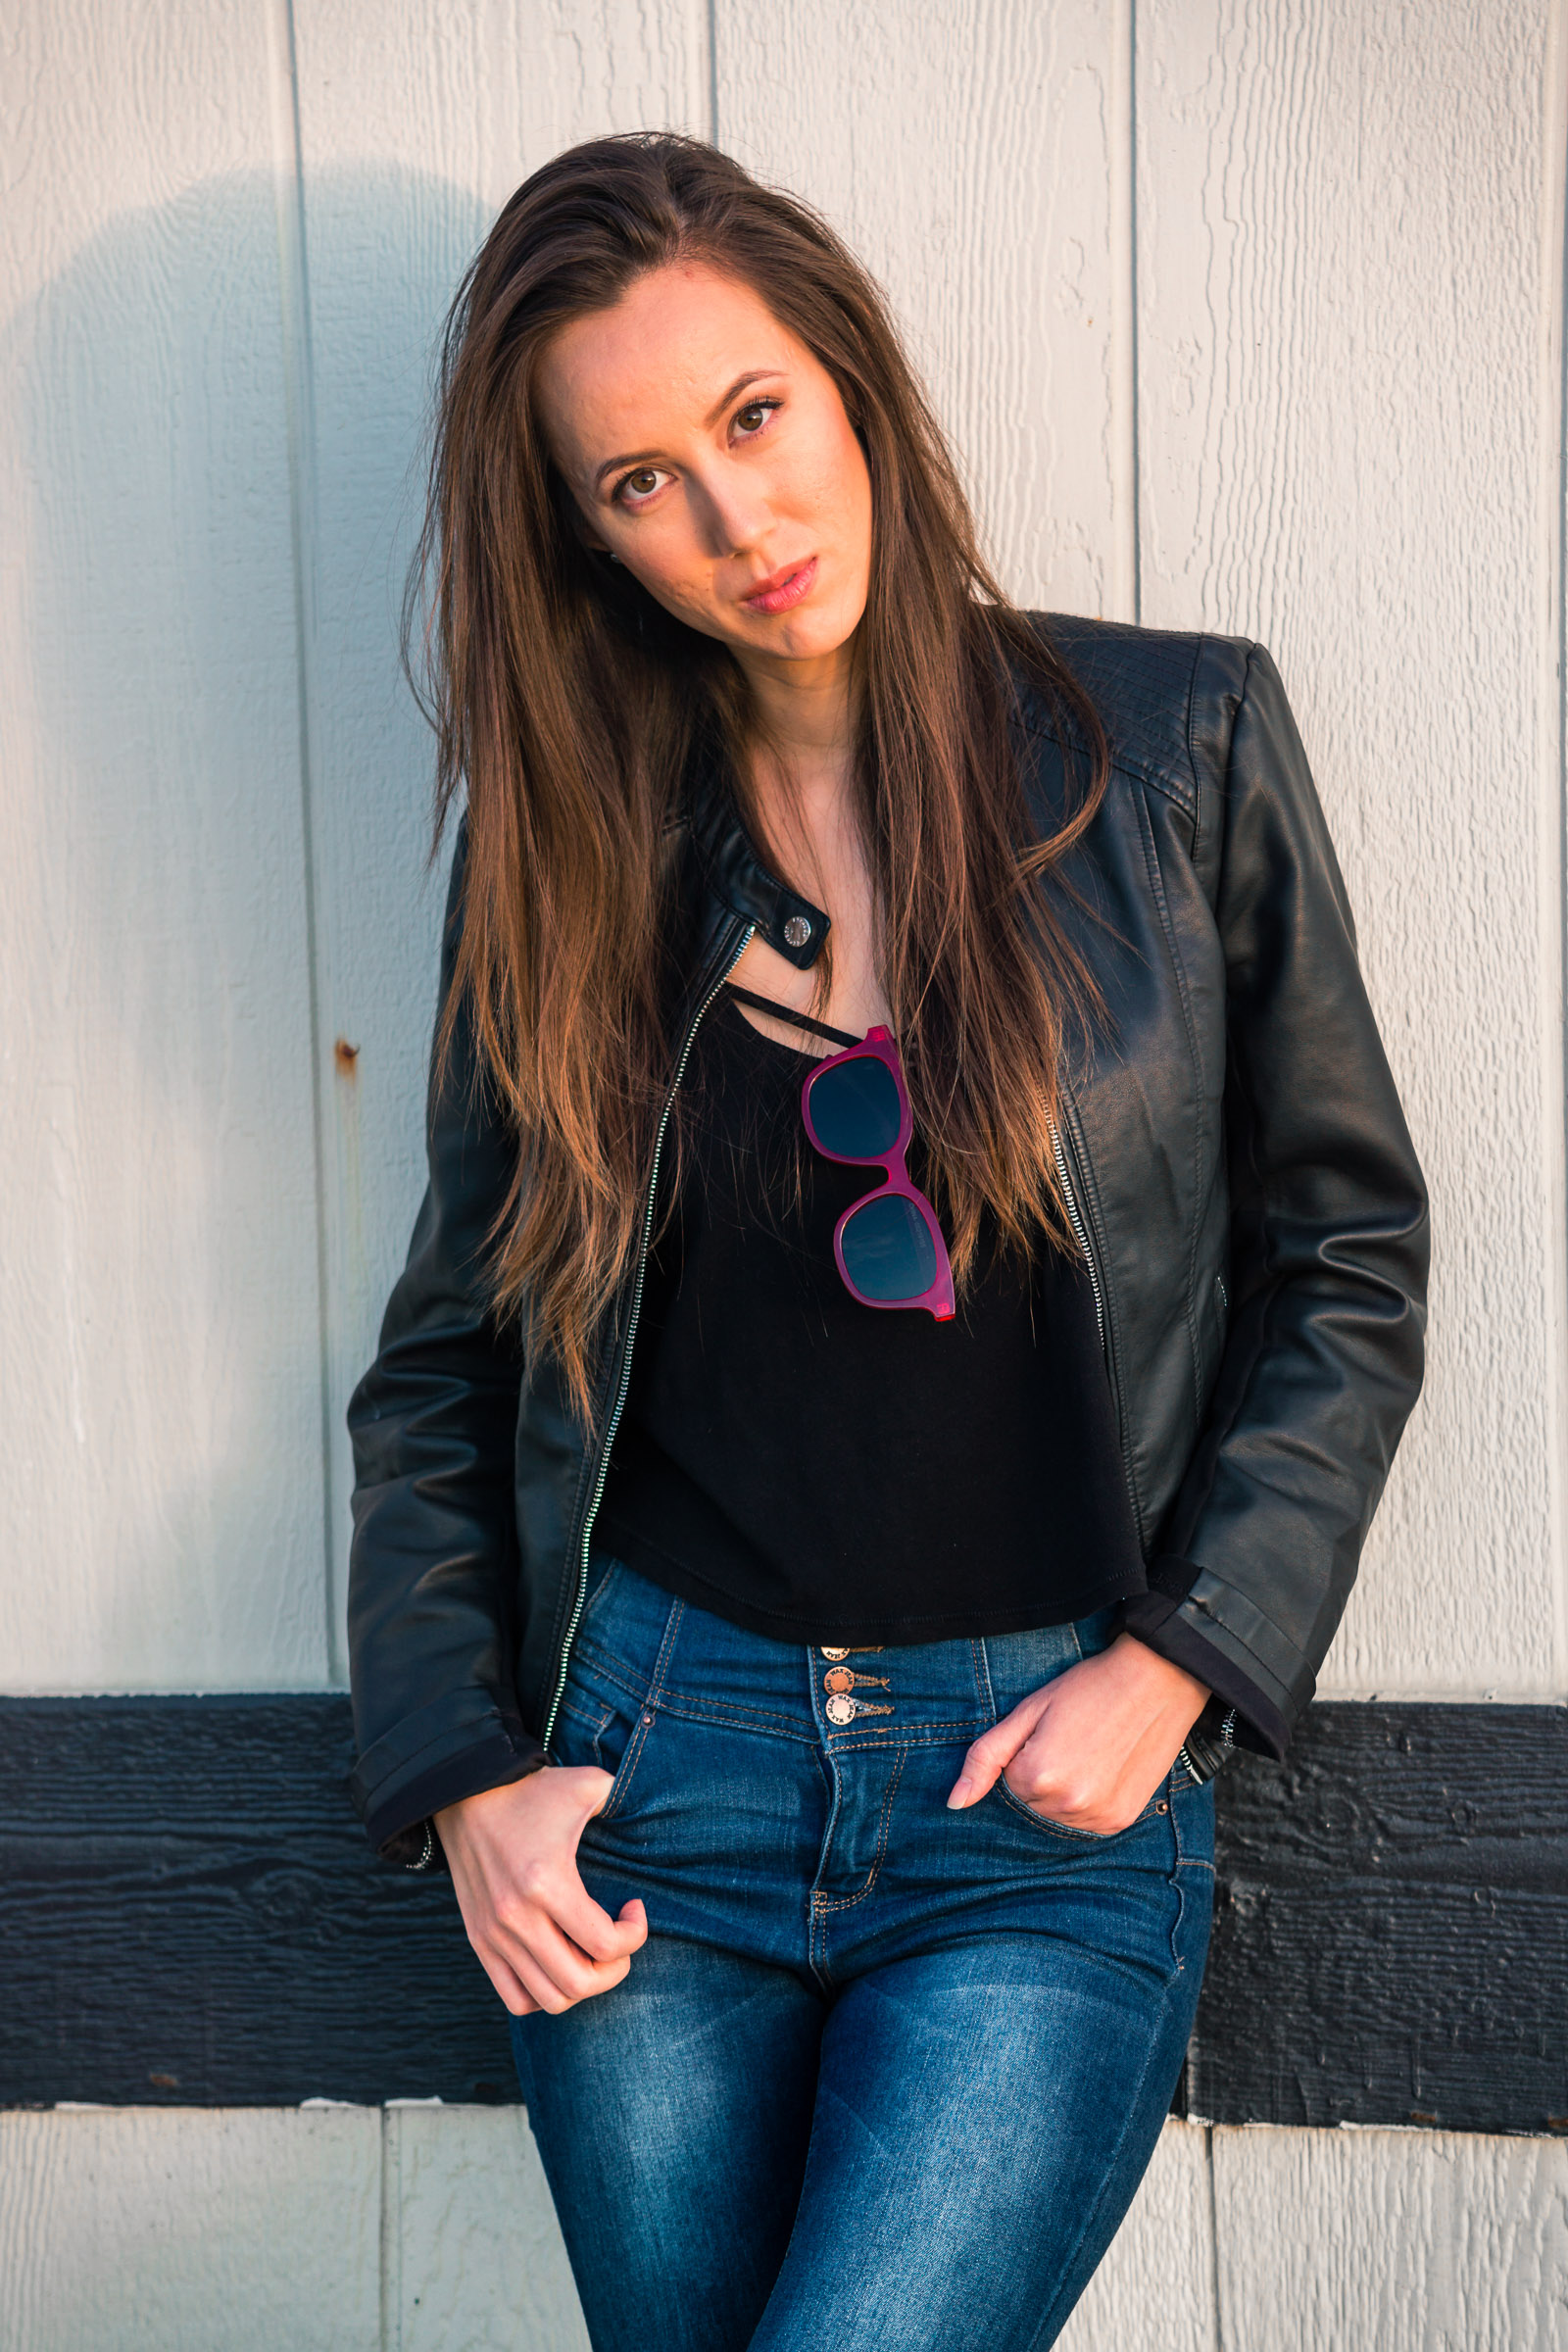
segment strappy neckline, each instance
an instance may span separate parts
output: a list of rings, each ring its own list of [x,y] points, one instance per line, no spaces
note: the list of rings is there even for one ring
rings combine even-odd
[[[725,981],[725,989],[732,998],[786,1023],[798,1027],[845,1050],[863,1043],[860,1037],[841,1030],[796,1009],[749,990],[732,981]]]

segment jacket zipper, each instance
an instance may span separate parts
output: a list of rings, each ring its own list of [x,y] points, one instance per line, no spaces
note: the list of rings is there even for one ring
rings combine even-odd
[[[1109,1365],[1109,1352],[1102,1290],[1085,1223],[1080,1213],[1076,1195],[1069,1172],[1061,1135],[1054,1120],[1051,1127],[1055,1167],[1071,1228],[1085,1261],[1092,1292],[1102,1348]]]
[[[643,1296],[662,1156],[669,1119],[699,1027],[755,934],[757,925],[749,922],[718,977],[700,1004],[686,1032],[660,1117],[647,1192],[632,1300],[614,1398],[607,1423],[591,1496],[582,1526],[574,1598],[559,1658],[554,1691],[542,1736],[547,1754],[564,1689],[571,1648],[585,1604],[592,1533],[608,1477],[611,1453],[628,1393],[632,1355]]]
[[[1062,1135],[1055,1123],[1051,1123],[1054,1162],[1070,1226],[1085,1261],[1096,1311],[1099,1334],[1110,1387],[1117,1427],[1118,1440],[1133,1516],[1141,1546],[1144,1541],[1144,1526],[1129,1455],[1120,1383],[1110,1335],[1103,1288],[1091,1238],[1087,1193],[1081,1204],[1074,1185]]]

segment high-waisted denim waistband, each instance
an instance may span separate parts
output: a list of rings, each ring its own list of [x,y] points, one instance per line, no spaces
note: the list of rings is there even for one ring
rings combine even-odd
[[[832,1751],[868,1743],[966,1740],[1069,1667],[1106,1647],[1114,1635],[1115,1611],[1107,1607],[1080,1620],[1022,1632],[877,1648],[808,1648],[739,1628],[714,1613],[680,1601],[607,1554],[595,1556],[575,1649],[593,1663],[595,1684],[608,1677],[634,1703],[697,1719],[826,1744]]]

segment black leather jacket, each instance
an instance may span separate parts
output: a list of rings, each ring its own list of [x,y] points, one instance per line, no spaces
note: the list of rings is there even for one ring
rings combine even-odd
[[[1428,1228],[1424,1186],[1358,971],[1352,918],[1301,746],[1273,662],[1255,644],[1056,617],[1042,622],[1102,714],[1114,766],[1104,803],[1069,872],[1084,906],[1061,900],[1110,1016],[1065,1100],[1059,1162],[1096,1286],[1125,1464],[1151,1589],[1124,1606],[1130,1630],[1208,1683],[1246,1743],[1279,1754],[1312,1692],[1421,1374]],[[585,1441],[549,1361],[527,1362],[486,1310],[481,1244],[512,1166],[513,1143],[474,1083],[472,1040],[461,1021],[449,1079],[428,1105],[429,1185],[372,1363],[349,1406],[357,1469],[349,1620],[358,1760],[353,1791],[374,1845],[408,1860],[436,1807],[525,1774],[541,1762],[582,1592],[591,1532],[628,1374],[641,1284],[629,1281],[604,1334],[595,1427]],[[827,918],[765,872],[720,789],[695,793],[679,844],[686,991],[675,1016],[688,1037],[755,928],[800,967],[818,954]],[[1064,784],[1061,746],[1047,713],[1025,708],[1029,789],[1042,826],[1054,825]],[[441,985],[449,986],[466,863],[459,836]]]

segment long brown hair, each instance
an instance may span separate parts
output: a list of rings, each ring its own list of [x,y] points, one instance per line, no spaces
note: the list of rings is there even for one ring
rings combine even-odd
[[[1088,826],[1105,787],[1106,745],[1093,707],[1050,648],[1009,605],[984,563],[956,467],[876,286],[825,222],[709,145],[665,133],[584,142],[534,172],[503,210],[455,298],[442,348],[428,507],[405,613],[409,642],[422,625],[423,690],[439,741],[435,837],[466,787],[469,833],[462,936],[438,1050],[444,1058],[461,1003],[519,1146],[517,1174],[493,1235],[495,1301],[558,1357],[577,1410],[591,1417],[595,1334],[638,1249],[655,1128],[672,1070],[666,1026],[667,838],[698,739],[718,741],[746,814],[752,722],[742,671],[724,648],[676,621],[623,569],[589,552],[542,432],[534,392],[541,351],[567,322],[614,304],[643,271],[697,259],[752,287],[833,377],[868,461],[874,519],[869,596],[858,636],[857,813],[880,916],[880,966],[959,1287],[972,1270],[985,1210],[1007,1245],[1067,1240],[1052,1147],[1062,1051],[1094,989],[1040,883]],[[1042,843],[1028,821],[1017,742],[1020,677],[1087,751],[1086,771],[1061,828]]]

